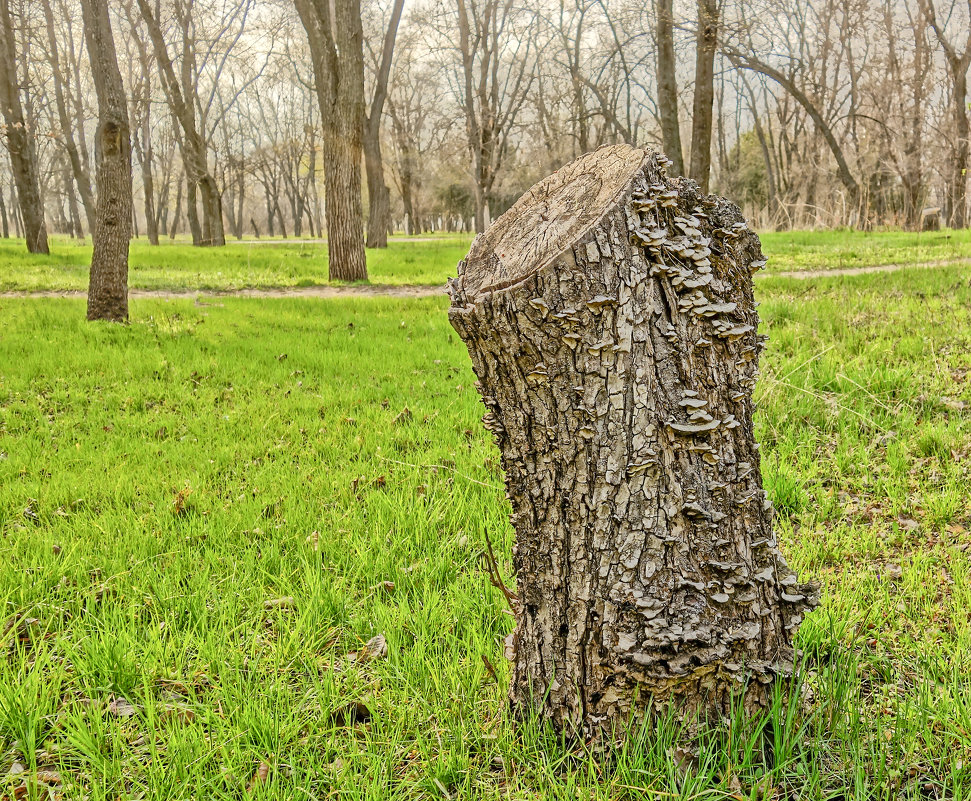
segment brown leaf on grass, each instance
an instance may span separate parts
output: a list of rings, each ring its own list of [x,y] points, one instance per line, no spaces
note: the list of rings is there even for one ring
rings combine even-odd
[[[26,768],[21,762],[14,761],[11,765],[9,770],[7,774],[8,779],[16,777],[26,772]]]
[[[388,648],[386,638],[380,634],[371,638],[357,654],[357,661],[361,663],[373,660],[386,658],[388,653]]]
[[[495,669],[491,662],[485,654],[481,654],[481,658],[488,672],[494,681],[495,680],[498,684],[498,677]]]
[[[275,609],[291,609],[295,608],[295,599],[291,596],[282,597],[268,600],[264,602],[264,609],[270,610]]]
[[[112,699],[108,706],[108,711],[113,717],[128,718],[137,714],[137,708],[123,697],[120,696]]]
[[[381,590],[389,594],[393,593],[395,589],[395,582],[386,580],[372,586],[371,589],[374,590]]]
[[[412,420],[413,414],[409,408],[406,405],[399,414],[395,417],[393,421],[393,425],[397,425]]]
[[[319,540],[320,536],[319,531],[314,530],[306,539],[306,542],[311,546],[312,550],[319,551]]]
[[[173,502],[173,514],[177,517],[182,517],[192,510],[187,500],[192,493],[191,486],[187,485],[178,491]]]
[[[3,633],[4,639],[13,631],[9,646],[14,647],[15,643],[19,642],[25,644],[32,642],[35,635],[39,634],[40,630],[40,620],[36,618],[28,617],[21,618],[15,615],[7,620],[4,626]]]
[[[37,780],[42,783],[49,785],[60,785],[62,782],[61,776],[58,772],[49,770],[39,770],[36,775]]]
[[[256,787],[264,785],[268,781],[269,773],[271,768],[269,763],[265,761],[261,761],[257,767],[247,786],[246,791],[250,794]]]
[[[915,520],[911,518],[900,516],[898,516],[897,521],[903,531],[914,531],[919,527],[919,523]]]
[[[194,710],[187,706],[180,704],[169,704],[164,707],[160,716],[166,720],[174,720],[185,723],[190,723],[194,721],[196,716]]]
[[[900,565],[890,563],[884,564],[884,574],[890,579],[895,581],[900,579],[902,576],[902,569]]]

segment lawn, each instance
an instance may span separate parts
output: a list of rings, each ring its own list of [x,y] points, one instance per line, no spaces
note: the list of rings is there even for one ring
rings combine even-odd
[[[131,287],[143,289],[210,289],[229,290],[250,287],[298,287],[328,284],[327,246],[325,242],[289,242],[285,240],[248,240],[233,242],[222,248],[196,248],[183,241],[151,247],[143,238],[131,244],[129,282]],[[84,244],[64,237],[53,237],[51,243],[51,256],[27,254],[23,240],[0,240],[0,291],[23,290],[79,290],[87,288],[91,251],[90,239]],[[390,239],[389,248],[367,250],[368,266],[371,282],[383,284],[443,284],[468,249],[471,238],[463,235],[442,235],[418,240],[411,238]]]
[[[783,550],[803,576],[824,581],[824,602],[800,630],[804,706],[779,700],[771,728],[776,763],[768,768],[744,725],[708,735],[697,770],[683,776],[668,753],[671,728],[643,732],[608,760],[556,741],[533,723],[518,731],[504,718],[505,667],[500,643],[512,624],[479,559],[489,532],[507,575],[512,536],[496,450],[483,428],[467,354],[445,321],[445,298],[133,300],[131,326],[84,323],[82,299],[0,298],[0,600],[6,621],[0,663],[0,797],[47,798],[47,784],[67,799],[279,798],[438,799],[825,799],[968,798],[971,791],[971,509],[971,267],[950,267],[809,282],[767,277],[758,284],[764,333],[770,336],[757,395],[766,487],[777,508]],[[361,659],[364,644],[380,633],[387,640],[387,658]]]
[[[154,248],[143,239],[132,241],[129,286],[141,289],[193,290],[315,286],[327,284],[327,243],[274,239],[233,241],[224,248],[195,248],[183,241],[166,241]],[[971,230],[924,233],[890,232],[871,233],[844,230],[836,231],[768,232],[761,234],[764,251],[769,256],[768,273],[795,270],[825,270],[895,264],[971,260]],[[455,273],[456,263],[465,255],[472,238],[462,233],[420,237],[391,237],[388,250],[367,250],[369,277],[374,284],[442,284]],[[51,256],[27,254],[22,239],[0,240],[0,291],[65,290],[86,290],[91,246],[62,236],[51,238]]]

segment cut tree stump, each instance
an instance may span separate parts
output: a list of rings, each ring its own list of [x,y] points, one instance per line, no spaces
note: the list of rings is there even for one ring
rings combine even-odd
[[[665,179],[665,156],[620,144],[589,153],[536,185],[475,242],[450,285],[450,321],[468,347],[487,414],[483,420],[499,443],[516,536],[514,558],[518,589],[509,696],[513,713],[521,719],[535,711],[563,732],[604,741],[654,712],[673,708],[682,719],[716,720],[728,716],[733,698],[753,715],[770,705],[773,683],[793,676],[793,636],[805,612],[818,604],[818,588],[800,583],[777,548],[754,435],[752,395],[763,338],[758,336],[752,273],[766,264],[757,238],[735,205],[701,193],[694,181]]]

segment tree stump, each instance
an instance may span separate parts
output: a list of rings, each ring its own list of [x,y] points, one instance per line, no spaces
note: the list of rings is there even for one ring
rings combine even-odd
[[[759,454],[753,431],[753,390],[763,338],[759,337],[751,274],[766,264],[759,241],[732,203],[700,193],[694,181],[665,179],[665,156],[621,144],[591,152],[534,186],[484,234],[477,237],[450,285],[450,322],[468,346],[487,413],[483,420],[499,443],[516,536],[514,559],[518,588],[509,700],[517,718],[535,711],[561,731],[597,740],[622,735],[629,724],[673,705],[678,715],[715,720],[728,714],[733,697],[752,715],[770,704],[773,683],[793,675],[793,637],[804,613],[818,603],[817,587],[800,584],[777,547],[771,524],[773,509],[762,487]]]

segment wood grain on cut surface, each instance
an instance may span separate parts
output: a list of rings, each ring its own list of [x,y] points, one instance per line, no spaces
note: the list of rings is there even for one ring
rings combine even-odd
[[[535,185],[485,233],[475,239],[466,262],[465,289],[469,292],[488,292],[510,285],[524,278],[573,245],[573,240],[596,222],[597,216],[612,206],[617,194],[627,187],[631,178],[642,166],[646,152],[626,144],[589,153]]]
[[[762,487],[759,450],[754,437],[752,396],[761,344],[751,274],[765,264],[758,238],[730,202],[700,193],[693,181],[666,179],[661,155],[620,145],[588,154],[532,189],[475,244],[450,285],[450,320],[469,348],[490,428],[500,448],[516,536],[514,558],[518,587],[510,702],[517,717],[538,713],[562,731],[599,740],[621,734],[630,723],[667,707],[686,718],[727,718],[738,700],[751,715],[768,708],[774,685],[793,675],[793,636],[805,612],[817,603],[817,588],[800,583],[780,552],[772,528],[772,508]]]

